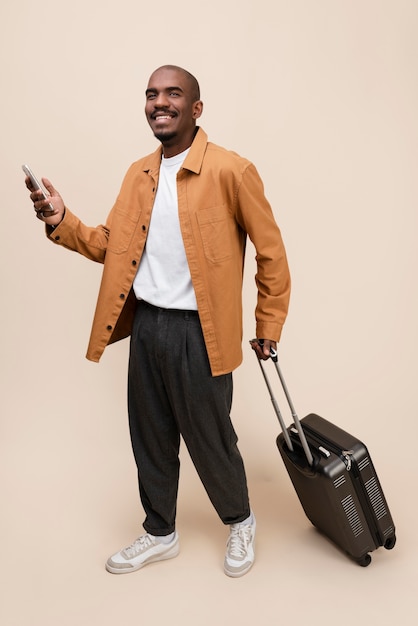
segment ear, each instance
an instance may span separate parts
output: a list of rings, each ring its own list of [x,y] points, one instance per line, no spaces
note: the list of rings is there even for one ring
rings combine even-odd
[[[198,119],[202,114],[203,110],[203,102],[199,100],[193,104],[192,115],[194,119]]]

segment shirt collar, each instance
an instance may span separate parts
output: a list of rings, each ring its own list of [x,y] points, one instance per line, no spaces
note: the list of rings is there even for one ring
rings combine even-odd
[[[199,175],[202,165],[203,159],[206,149],[208,141],[208,136],[202,128],[198,127],[198,129],[189,151],[183,164],[183,169],[187,169]],[[160,146],[156,151],[145,158],[143,166],[143,171],[152,173],[154,171],[159,170],[162,156],[162,146]]]

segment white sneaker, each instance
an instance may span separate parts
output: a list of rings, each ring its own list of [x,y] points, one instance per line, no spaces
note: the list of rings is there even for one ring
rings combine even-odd
[[[227,549],[224,564],[224,570],[225,574],[231,577],[238,577],[242,576],[248,572],[254,563],[254,543],[256,526],[256,522],[254,514],[252,514],[252,523],[248,524],[234,524],[230,526],[230,534],[227,543]]]
[[[173,539],[170,543],[166,544],[159,542],[157,538],[148,534],[142,535],[131,545],[110,557],[107,561],[105,566],[107,571],[114,574],[122,574],[136,571],[149,563],[168,559],[176,557],[179,553],[179,538],[176,531]]]

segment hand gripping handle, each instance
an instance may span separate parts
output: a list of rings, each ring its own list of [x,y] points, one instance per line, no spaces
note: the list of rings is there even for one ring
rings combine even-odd
[[[313,457],[307,442],[306,437],[290,396],[290,395],[278,362],[277,351],[272,348],[270,350],[270,356],[273,361],[281,383],[287,401],[304,451],[309,465],[313,465]],[[261,370],[276,414],[278,418],[284,437],[289,450],[293,451],[293,446],[287,429],[271,386],[263,365],[261,359],[256,355]],[[259,340],[260,345],[263,345],[262,340]],[[249,343],[252,343],[258,340],[253,340]]]

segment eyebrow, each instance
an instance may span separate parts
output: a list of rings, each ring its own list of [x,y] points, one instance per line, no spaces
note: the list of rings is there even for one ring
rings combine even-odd
[[[172,91],[174,90],[179,91],[183,93],[185,91],[179,86],[170,86],[165,88],[164,87],[163,91]],[[158,89],[156,88],[152,88],[152,87],[146,89],[145,94],[146,95],[150,93],[157,93],[158,91]]]

